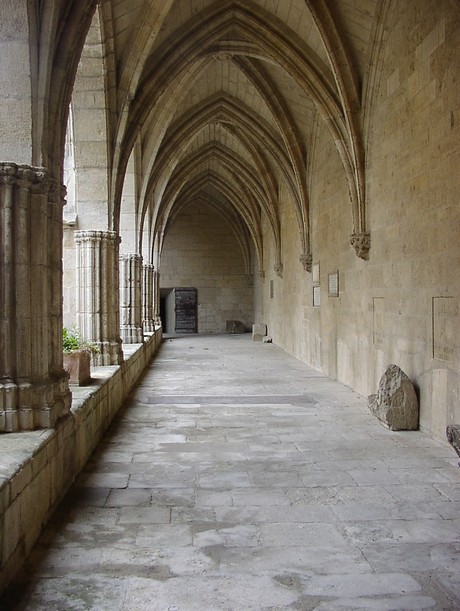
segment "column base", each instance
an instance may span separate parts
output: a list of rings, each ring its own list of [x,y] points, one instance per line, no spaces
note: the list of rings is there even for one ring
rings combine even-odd
[[[144,319],[143,322],[143,328],[144,332],[148,332],[148,333],[156,331],[155,330],[155,320],[153,319]]]
[[[54,381],[50,380],[45,381],[41,384],[34,384],[27,382],[16,384],[9,382],[0,385],[0,432],[14,432],[39,429],[54,428],[58,420],[69,412],[71,403],[71,394],[68,387],[67,376],[63,373],[63,377]]]
[[[123,343],[128,344],[134,344],[143,343],[143,328],[130,325],[125,326],[127,327],[121,327],[120,332],[121,338]]]
[[[98,347],[100,352],[92,355],[92,364],[95,366],[103,366],[120,365],[123,361],[122,341],[120,337],[116,340],[112,341],[97,341],[95,342]]]

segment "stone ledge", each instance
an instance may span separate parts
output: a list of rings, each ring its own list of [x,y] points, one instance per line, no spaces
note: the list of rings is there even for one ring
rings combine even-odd
[[[39,536],[44,526],[76,477],[80,472],[133,386],[158,348],[162,338],[162,331],[160,327],[153,333],[147,335],[144,343],[124,347],[125,361],[120,365],[93,368],[91,385],[83,387],[72,387],[72,399],[71,414],[60,421],[54,429],[0,434],[0,594],[21,567]]]

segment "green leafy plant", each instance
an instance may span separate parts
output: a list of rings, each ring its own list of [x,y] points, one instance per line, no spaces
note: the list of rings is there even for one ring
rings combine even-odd
[[[65,327],[63,329],[63,352],[68,354],[69,353],[77,351],[86,351],[92,354],[98,354],[100,351],[98,346],[93,342],[83,339],[78,328],[74,325],[69,329]]]

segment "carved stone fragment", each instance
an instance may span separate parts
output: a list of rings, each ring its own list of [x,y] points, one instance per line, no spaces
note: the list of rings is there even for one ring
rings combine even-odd
[[[458,456],[460,456],[460,425],[456,424],[447,426],[446,433],[447,438],[449,443],[451,444]],[[459,464],[460,467],[460,461]]]
[[[302,253],[299,258],[299,260],[302,264],[303,267],[305,271],[310,272],[312,271],[312,264],[313,258],[311,253]]]
[[[393,364],[388,366],[386,370],[381,378],[377,394],[369,396],[369,407],[371,412],[386,426],[392,430],[417,430],[419,426],[419,409],[417,397],[412,382],[404,372],[397,366]]]
[[[259,323],[257,324],[253,324],[252,329],[252,340],[258,342],[262,342],[264,337],[267,335],[267,327],[265,324]]]
[[[226,323],[226,332],[229,334],[241,334],[246,332],[246,326],[241,321],[237,320],[227,320]]]
[[[358,257],[364,260],[368,260],[370,247],[370,234],[366,232],[362,232],[360,233],[355,233],[350,236],[350,243],[354,248]]]

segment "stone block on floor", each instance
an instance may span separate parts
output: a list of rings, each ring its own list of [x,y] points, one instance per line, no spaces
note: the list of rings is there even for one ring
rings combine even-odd
[[[252,340],[258,342],[262,342],[264,337],[267,335],[267,327],[266,325],[261,323],[257,323],[252,325]]]
[[[237,320],[227,320],[226,323],[226,333],[231,334],[241,334],[246,333],[246,326],[241,321]]]
[[[459,457],[460,455],[460,425],[449,425],[446,430],[446,435],[449,442],[452,446],[456,452]],[[460,467],[460,462],[459,465]]]
[[[393,364],[388,366],[380,380],[377,395],[369,395],[369,410],[386,426],[392,430],[417,430],[419,426],[419,409],[417,397],[412,382],[404,372],[396,365]]]

